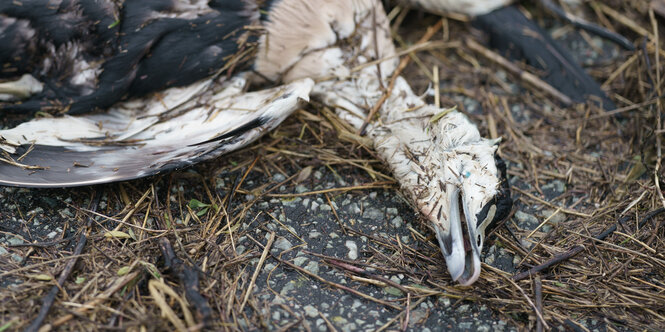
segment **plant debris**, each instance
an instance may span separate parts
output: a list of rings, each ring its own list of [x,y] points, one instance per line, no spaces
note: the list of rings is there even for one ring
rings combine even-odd
[[[431,83],[439,87],[438,101],[444,108],[455,107],[469,116],[487,137],[503,138],[498,154],[507,162],[509,179],[516,202],[515,213],[488,236],[480,279],[470,288],[452,283],[431,228],[402,198],[395,181],[363,139],[324,107],[313,102],[250,147],[196,167],[143,180],[67,190],[34,190],[0,187],[0,330],[25,330],[38,319],[52,288],[58,291],[40,328],[71,330],[307,330],[415,330],[457,328],[464,330],[536,330],[559,327],[577,330],[655,330],[665,325],[665,200],[662,193],[662,113],[663,57],[662,17],[654,15],[648,0],[584,2],[577,8],[564,7],[590,22],[626,37],[638,48],[632,52],[555,19],[542,8],[528,8],[534,18],[550,26],[551,34],[574,53],[617,104],[617,110],[606,112],[593,104],[563,106],[561,98],[537,81],[538,73],[518,63],[506,67],[478,43],[465,22],[394,8],[390,15],[395,39],[406,52],[402,74],[428,101]],[[85,233],[87,241],[81,252],[73,242]],[[96,213],[89,208],[93,196],[100,195]],[[533,77],[529,84],[518,84],[526,72]]]

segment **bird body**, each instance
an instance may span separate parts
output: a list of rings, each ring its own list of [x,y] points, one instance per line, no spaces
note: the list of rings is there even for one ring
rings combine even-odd
[[[424,103],[400,76],[389,84],[398,63],[387,17],[379,0],[213,0],[207,1],[159,0],[133,1],[63,0],[55,3],[45,0],[30,0],[23,9],[9,2],[0,5],[0,41],[12,46],[0,52],[0,59],[4,64],[0,79],[0,112],[51,112],[62,116],[37,118],[0,132],[0,184],[33,187],[65,187],[125,180],[156,174],[211,159],[245,146],[276,126],[311,97],[326,104],[351,125],[365,131],[411,201],[431,223],[453,279],[468,286],[479,277],[485,227],[508,214],[511,202],[503,165],[495,157],[498,141],[483,138],[466,116],[452,109],[445,110]],[[505,0],[488,1],[418,0],[421,7],[447,8],[476,16],[505,4]],[[378,119],[369,123],[365,121],[373,108],[378,108]],[[394,88],[384,100],[387,85]],[[15,56],[26,51],[26,57]]]

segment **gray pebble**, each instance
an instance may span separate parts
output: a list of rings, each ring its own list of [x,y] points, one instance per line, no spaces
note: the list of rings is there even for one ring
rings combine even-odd
[[[276,249],[280,251],[285,251],[293,247],[293,246],[290,241],[283,237],[279,237],[274,243],[273,245],[273,249]]]
[[[310,305],[306,305],[304,308],[305,312],[306,315],[312,318],[314,318],[318,316],[318,311],[314,306]]]
[[[345,244],[345,245],[349,250],[347,256],[349,259],[354,260],[358,258],[358,249],[357,245],[354,241],[348,240],[347,240]]]
[[[314,274],[318,275],[319,270],[319,266],[317,262],[313,261],[310,261],[304,269]]]
[[[301,267],[307,260],[307,258],[303,256],[299,256],[301,257],[296,257],[293,262],[296,266]]]
[[[528,214],[522,211],[517,211],[515,214],[515,218],[521,223],[525,223],[529,226],[535,227],[539,224],[538,219],[534,216],[530,214]]]
[[[396,228],[401,228],[403,224],[403,220],[400,216],[396,216],[391,220],[391,224]]]

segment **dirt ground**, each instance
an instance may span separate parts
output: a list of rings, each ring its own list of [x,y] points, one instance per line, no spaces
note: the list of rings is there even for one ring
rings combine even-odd
[[[569,10],[630,39],[638,48],[632,52],[556,20],[540,7],[526,8],[557,40],[569,49],[608,93],[618,108],[608,112],[589,104],[564,107],[541,91],[470,48],[468,39],[478,39],[467,23],[444,16],[442,31],[431,38],[432,46],[414,53],[404,74],[417,93],[426,93],[433,84],[439,85],[442,105],[455,105],[475,122],[486,137],[503,137],[499,155],[506,161],[515,207],[512,215],[487,237],[482,276],[472,287],[462,287],[451,281],[432,231],[399,191],[397,184],[371,150],[358,142],[327,107],[314,103],[303,108],[274,131],[246,149],[186,170],[140,180],[92,187],[50,190],[0,188],[0,331],[25,330],[39,315],[50,292],[58,292],[44,322],[47,330],[275,330],[340,331],[367,330],[470,330],[487,331],[551,329],[582,331],[665,330],[665,219],[661,163],[662,119],[662,16],[649,10],[648,0],[588,2]],[[410,47],[442,17],[395,11],[393,17],[397,46]],[[433,71],[438,70],[439,82],[433,83]]]

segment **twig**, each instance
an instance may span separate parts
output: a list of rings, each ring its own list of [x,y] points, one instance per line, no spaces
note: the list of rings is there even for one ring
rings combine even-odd
[[[284,260],[275,255],[271,254],[272,257],[278,261],[300,272],[318,280],[321,282],[333,287],[346,291],[355,295],[374,302],[378,303],[396,310],[401,310],[402,308],[396,305],[386,301],[378,299],[372,296],[363,293],[343,285],[327,280],[323,278],[318,275],[304,269],[286,260]]]
[[[582,245],[577,245],[563,253],[555,255],[553,258],[528,270],[515,275],[511,278],[515,281],[518,281],[528,277],[559,263],[565,261],[583,251],[585,247]],[[665,212],[665,208],[659,208],[648,213],[639,224],[640,229],[647,221],[661,213]],[[615,224],[593,238],[597,240],[603,240],[617,230],[617,224]]]
[[[495,52],[488,49],[472,39],[468,38],[466,42],[467,47],[503,67],[524,81],[536,87],[559,100],[563,104],[567,106],[573,103],[570,98],[536,76],[521,69],[502,56]]]
[[[394,287],[398,289],[405,294],[409,294],[409,290],[405,288],[401,285],[391,280],[375,274],[369,272],[363,269],[341,261],[333,259],[324,259],[325,262],[329,264],[357,274],[359,274],[372,279],[380,281],[390,286]]]
[[[249,297],[252,292],[255,283],[259,273],[274,241],[275,237],[275,233],[272,231],[270,237],[264,248],[264,250],[257,265],[256,269],[253,274],[248,287],[247,288],[245,295],[241,304],[237,312],[242,312],[247,301]]]
[[[634,45],[622,35],[615,33],[569,13],[565,11],[550,0],[540,0],[540,2],[544,7],[571,24],[576,27],[585,30],[615,43],[625,49],[631,51],[635,50]]]
[[[394,88],[396,80],[404,69],[409,64],[411,57],[404,57],[400,62],[393,75],[390,81],[388,88],[377,102],[372,108],[368,114],[363,124],[358,131],[360,135],[364,135],[367,125],[369,124],[376,113],[381,107],[386,100],[390,97],[391,93]],[[434,34],[437,31],[441,28],[442,24],[442,20],[439,20],[436,24],[428,28],[426,32],[416,44],[426,43]]]
[[[208,304],[207,299],[201,295],[199,288],[199,271],[194,267],[186,265],[183,260],[176,256],[171,244],[167,238],[161,238],[159,242],[159,247],[165,262],[165,269],[173,271],[182,284],[183,284],[186,298],[196,308],[200,320],[204,326],[207,326],[212,315],[212,310]]]
[[[536,309],[542,314],[543,310],[542,303],[542,284],[541,279],[539,275],[535,275],[537,276],[534,279],[534,285],[535,301]],[[537,332],[542,332],[543,330],[543,325],[541,321],[537,319]]]
[[[57,281],[57,285],[52,286],[49,292],[42,300],[42,305],[37,317],[33,321],[25,330],[25,332],[37,332],[40,328],[55,301],[57,295],[72,271],[77,261],[78,257],[82,252],[87,240],[86,232],[88,232],[93,220],[93,216],[89,216],[87,224],[80,233],[74,252],[74,257],[67,262]],[[97,189],[95,197],[91,203],[90,210],[96,211],[103,191]]]

